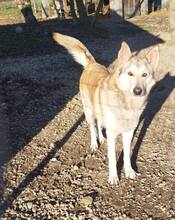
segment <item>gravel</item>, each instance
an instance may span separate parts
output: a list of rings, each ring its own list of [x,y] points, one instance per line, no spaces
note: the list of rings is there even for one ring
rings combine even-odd
[[[17,219],[45,219],[90,220],[169,219],[175,219],[175,169],[174,165],[175,149],[175,131],[174,127],[175,121],[175,95],[174,91],[175,85],[175,45],[172,38],[160,45],[160,62],[156,77],[159,81],[151,96],[148,111],[133,140],[133,145],[136,162],[132,163],[141,174],[134,180],[129,180],[124,177],[121,156],[118,163],[119,168],[120,184],[113,186],[108,184],[107,179],[108,172],[107,149],[105,142],[95,153],[91,153],[89,145],[90,140],[88,127],[83,115],[81,102],[78,90],[78,82],[82,69],[67,53],[62,51],[55,54],[8,58],[1,59],[0,66],[0,87],[1,91],[0,100],[0,114],[1,118],[0,133],[1,140],[0,157],[1,164],[0,177],[0,211],[2,220]],[[97,25],[101,31],[97,38],[93,36],[87,37],[87,31],[80,30],[80,39],[85,42],[101,63],[109,64],[115,56],[121,40],[125,39],[135,51],[153,44],[158,41],[155,36],[158,30],[153,28],[153,20],[151,20],[151,33],[135,30],[139,27],[133,26],[133,30],[128,34],[131,29],[131,24],[127,30],[125,24],[112,22],[113,18],[107,20],[99,21]],[[121,149],[121,142],[120,137],[117,146],[117,153],[120,157]],[[162,31],[167,33],[166,36],[170,34],[167,29]],[[156,19],[160,19],[158,15],[154,22],[156,27]],[[119,32],[115,31],[119,27]],[[106,30],[104,34],[102,30]]]

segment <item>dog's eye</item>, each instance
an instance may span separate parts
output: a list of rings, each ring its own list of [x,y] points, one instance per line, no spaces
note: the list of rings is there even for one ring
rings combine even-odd
[[[147,75],[147,73],[143,73],[142,76],[142,77],[146,77]]]
[[[135,75],[131,72],[128,72],[129,77],[130,76],[131,76]]]

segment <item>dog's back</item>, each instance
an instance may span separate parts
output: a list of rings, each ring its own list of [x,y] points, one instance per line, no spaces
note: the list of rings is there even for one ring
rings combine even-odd
[[[81,97],[89,98],[91,100],[89,100],[92,104],[93,106],[94,99],[94,95],[98,86],[100,85],[101,81],[108,77],[109,75],[109,74],[106,68],[103,66],[99,64],[94,62],[94,63],[87,65],[82,74],[80,80],[80,89]]]

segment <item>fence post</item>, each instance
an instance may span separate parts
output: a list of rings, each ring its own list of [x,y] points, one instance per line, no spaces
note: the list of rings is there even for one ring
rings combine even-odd
[[[149,3],[148,5],[149,0],[144,0],[143,2],[142,0],[141,7],[141,16],[142,14],[145,15],[149,13]]]
[[[171,28],[173,28],[174,30],[175,26],[175,0],[170,0],[169,5],[169,21]]]

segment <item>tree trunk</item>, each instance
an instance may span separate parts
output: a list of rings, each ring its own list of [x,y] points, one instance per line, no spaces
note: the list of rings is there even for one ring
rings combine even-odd
[[[175,0],[170,0],[169,5],[169,21],[170,25],[174,30],[175,26]]]
[[[26,23],[35,24],[37,23],[37,20],[34,15],[33,12],[31,5],[31,4],[30,0],[16,0],[16,3],[18,7],[21,11],[21,12],[23,15]]]

